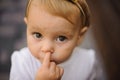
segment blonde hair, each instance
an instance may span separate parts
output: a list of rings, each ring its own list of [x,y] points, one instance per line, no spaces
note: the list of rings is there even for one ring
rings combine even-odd
[[[55,15],[61,16],[70,21],[71,22],[72,22],[70,17],[73,15],[80,15],[80,16],[82,23],[82,27],[86,26],[89,27],[90,23],[90,12],[87,4],[85,0],[36,0],[39,1],[40,5],[45,6],[46,9],[51,13]],[[27,7],[26,5],[26,10],[25,17],[28,17],[29,8],[30,8],[32,1],[36,1],[34,0],[28,0]],[[77,9],[76,7],[77,5]]]

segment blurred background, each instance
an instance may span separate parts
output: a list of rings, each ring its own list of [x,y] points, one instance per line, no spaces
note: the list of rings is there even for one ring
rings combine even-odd
[[[97,54],[97,56],[99,60],[100,66],[103,68],[98,70],[99,71],[103,71],[99,74],[103,76],[102,78],[99,78],[99,80],[120,80],[120,46],[119,48],[120,42],[120,0],[87,0],[88,3],[90,7],[92,15],[91,20],[92,18],[91,24],[92,22],[91,27],[88,32],[87,32],[84,40],[80,47],[87,48],[91,48],[95,50]],[[26,46],[26,26],[23,20],[24,16],[26,1],[27,0],[0,0],[0,80],[7,80],[9,79],[10,65],[11,67],[10,57],[14,50],[18,50]]]
[[[26,30],[26,26],[23,20],[24,16],[26,1],[28,0],[0,0],[0,80],[9,80],[9,76],[10,68],[11,65],[10,60],[11,54],[12,54],[14,50],[18,50],[25,46],[26,46],[26,36],[25,38],[26,34],[25,32]]]

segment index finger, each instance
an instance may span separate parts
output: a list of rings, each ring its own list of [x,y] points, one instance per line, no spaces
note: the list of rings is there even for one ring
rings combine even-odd
[[[46,53],[44,58],[43,61],[43,66],[48,67],[49,67],[50,63],[50,59],[51,55],[50,53]]]

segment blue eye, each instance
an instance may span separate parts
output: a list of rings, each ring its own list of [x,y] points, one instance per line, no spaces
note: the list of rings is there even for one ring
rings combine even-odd
[[[42,37],[42,35],[40,33],[36,32],[33,33],[34,38],[38,39]]]
[[[57,41],[63,42],[64,41],[68,38],[64,36],[59,36],[57,39]]]

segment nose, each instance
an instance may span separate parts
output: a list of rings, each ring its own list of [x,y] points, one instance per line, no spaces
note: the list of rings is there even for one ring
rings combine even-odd
[[[48,40],[45,40],[41,42],[41,52],[44,53],[49,53],[47,52],[53,53],[54,51],[54,45],[52,41]]]

